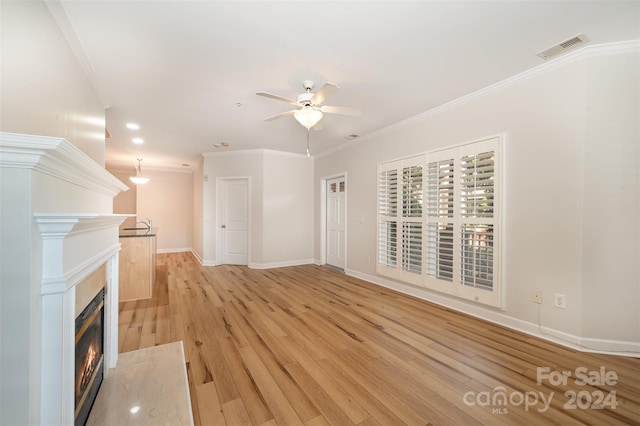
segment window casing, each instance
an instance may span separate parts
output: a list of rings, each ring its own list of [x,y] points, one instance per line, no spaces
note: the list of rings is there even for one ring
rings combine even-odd
[[[377,272],[384,276],[489,305],[500,306],[501,298],[499,259],[501,153],[501,137],[495,137],[490,139],[380,164],[378,168],[378,253]]]

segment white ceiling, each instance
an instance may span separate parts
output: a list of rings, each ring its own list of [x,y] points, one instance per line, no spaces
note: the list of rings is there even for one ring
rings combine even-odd
[[[311,152],[316,155],[348,143],[344,137],[351,134],[366,135],[524,71],[544,62],[535,53],[582,32],[595,44],[640,39],[640,1],[256,1],[75,1],[59,0],[102,89],[102,97],[107,107],[107,127],[112,136],[106,147],[106,165],[132,167],[137,157],[144,158],[143,167],[178,168],[193,164],[202,152],[263,148],[305,154],[307,131],[290,116],[267,123],[262,119],[293,108],[287,104],[255,95],[259,90],[295,99],[302,90],[302,80],[314,80],[317,88],[326,82],[336,83],[341,89],[327,100],[326,105],[357,107],[363,111],[362,118],[324,114],[322,131],[311,131]],[[136,122],[142,127],[136,132],[126,129],[126,122]],[[146,143],[135,146],[130,140],[139,135]],[[228,148],[213,148],[219,142],[229,142]]]

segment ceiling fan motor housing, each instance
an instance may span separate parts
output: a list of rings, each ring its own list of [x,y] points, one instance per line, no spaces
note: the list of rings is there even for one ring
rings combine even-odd
[[[302,106],[307,106],[312,104],[311,100],[313,99],[314,94],[309,92],[308,92],[298,95],[297,100],[297,102]]]

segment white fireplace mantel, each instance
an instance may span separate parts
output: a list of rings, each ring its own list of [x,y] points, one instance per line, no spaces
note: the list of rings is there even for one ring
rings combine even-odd
[[[42,345],[41,420],[42,424],[72,424],[74,420],[75,332],[75,286],[90,274],[105,263],[107,272],[105,295],[104,351],[105,369],[115,368],[117,360],[118,288],[118,254],[120,247],[117,237],[117,229],[127,215],[53,214],[34,214],[42,239],[42,269],[41,292]],[[85,238],[73,239],[78,235],[93,239],[104,229],[116,231],[114,240],[93,248],[84,259],[73,259],[78,251],[87,251]],[[66,270],[70,262],[74,266]]]
[[[104,366],[106,371],[115,367],[117,360],[117,343],[119,226],[129,215],[113,215],[113,196],[129,188],[95,161],[68,141],[61,138],[0,132],[0,202],[2,209],[0,228],[2,233],[0,266],[0,345],[3,349],[1,368],[0,396],[3,409],[0,418],[9,424],[70,425],[74,423],[75,338],[76,286],[98,268],[106,266]]]
[[[62,138],[0,132],[0,167],[7,168],[14,168],[31,169],[92,191],[108,195],[112,198],[120,192],[128,190],[128,187],[67,140]]]
[[[82,280],[113,255],[114,248],[118,252],[120,247],[118,242],[109,247],[99,247],[103,250],[94,254],[89,258],[83,253],[73,271],[64,271],[65,241],[67,237],[83,233],[90,234],[105,229],[112,231],[119,226],[129,215],[71,214],[42,214],[36,213],[34,216],[39,229],[43,245],[42,294],[57,293],[68,290]],[[86,248],[81,249],[86,253]]]

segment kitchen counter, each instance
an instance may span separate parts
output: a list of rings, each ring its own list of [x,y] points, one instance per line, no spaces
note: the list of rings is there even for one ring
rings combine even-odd
[[[140,229],[128,229],[122,230],[119,239],[121,247],[119,262],[119,302],[134,300],[147,299],[152,298],[156,273],[156,227],[150,230],[144,228]]]
[[[131,229],[127,228],[120,231],[119,237],[123,238],[130,237],[147,237],[156,236],[157,228],[148,229],[146,228],[139,228]]]

